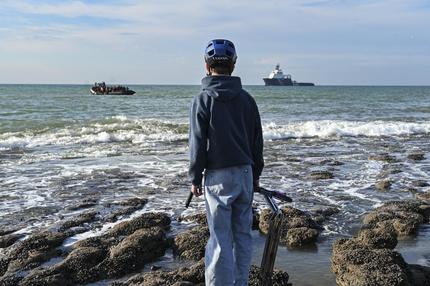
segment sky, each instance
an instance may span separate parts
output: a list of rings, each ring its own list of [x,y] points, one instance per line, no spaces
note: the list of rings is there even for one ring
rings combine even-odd
[[[240,76],[244,84],[263,84],[262,78],[268,75],[277,63],[296,81],[314,82],[319,85],[430,85],[430,0],[267,0],[263,1],[249,0],[123,0],[82,0],[78,1],[66,0],[59,1],[49,0],[0,0],[0,83],[65,83],[87,84],[103,80],[109,83],[142,84],[198,84],[205,74],[203,55],[207,42],[214,38],[228,38],[236,44],[238,59],[234,75]]]

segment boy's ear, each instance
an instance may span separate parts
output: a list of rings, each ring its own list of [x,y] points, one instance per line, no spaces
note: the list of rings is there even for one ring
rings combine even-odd
[[[232,64],[231,69],[230,76],[232,74],[235,68],[235,64]]]
[[[208,63],[205,63],[206,73],[206,75],[211,75],[210,67],[209,67]]]

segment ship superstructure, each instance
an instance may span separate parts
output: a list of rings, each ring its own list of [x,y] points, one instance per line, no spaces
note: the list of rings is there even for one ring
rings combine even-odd
[[[263,78],[264,81],[266,86],[314,86],[314,84],[312,83],[303,83],[297,82],[292,80],[291,75],[287,74],[285,76],[279,64],[277,64],[274,69],[267,78]]]

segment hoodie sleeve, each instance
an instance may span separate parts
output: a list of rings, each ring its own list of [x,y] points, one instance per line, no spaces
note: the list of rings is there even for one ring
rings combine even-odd
[[[202,174],[206,165],[207,149],[207,134],[209,123],[209,114],[208,110],[203,101],[202,94],[194,98],[191,105],[190,116],[189,143],[190,155],[189,176],[193,185],[201,185],[203,175]]]
[[[255,110],[255,121],[254,142],[252,151],[254,164],[253,167],[253,177],[254,181],[259,179],[260,176],[264,167],[263,150],[263,138],[261,120],[257,105],[256,104],[254,100]]]

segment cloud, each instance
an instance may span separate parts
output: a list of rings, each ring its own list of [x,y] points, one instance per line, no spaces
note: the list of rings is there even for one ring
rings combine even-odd
[[[264,2],[255,0],[217,1],[189,0],[105,1],[93,0],[89,1],[17,0],[3,0],[0,5],[0,51],[5,62],[13,63],[23,58],[31,62],[33,58],[45,57],[47,64],[53,65],[58,61],[74,69],[78,65],[85,65],[84,60],[97,59],[101,67],[99,73],[110,66],[102,59],[118,59],[118,64],[127,69],[126,61],[147,66],[146,70],[139,70],[145,79],[155,79],[164,72],[158,65],[168,66],[174,72],[180,73],[184,81],[188,72],[190,80],[196,73],[194,67],[201,65],[202,49],[208,39],[218,37],[225,37],[234,40],[239,51],[239,70],[243,69],[255,83],[261,79],[258,70],[272,69],[276,62],[301,69],[306,73],[313,74],[312,68],[315,62],[323,64],[328,71],[336,69],[336,65],[361,62],[363,67],[374,64],[389,66],[393,59],[406,57],[412,54],[426,62],[430,43],[426,26],[430,24],[430,8],[425,0],[392,0],[388,1],[376,0],[269,0]],[[77,59],[73,62],[68,62],[62,58],[71,55]],[[125,77],[132,77],[125,69]],[[161,74],[151,74],[151,69],[156,72]]]

